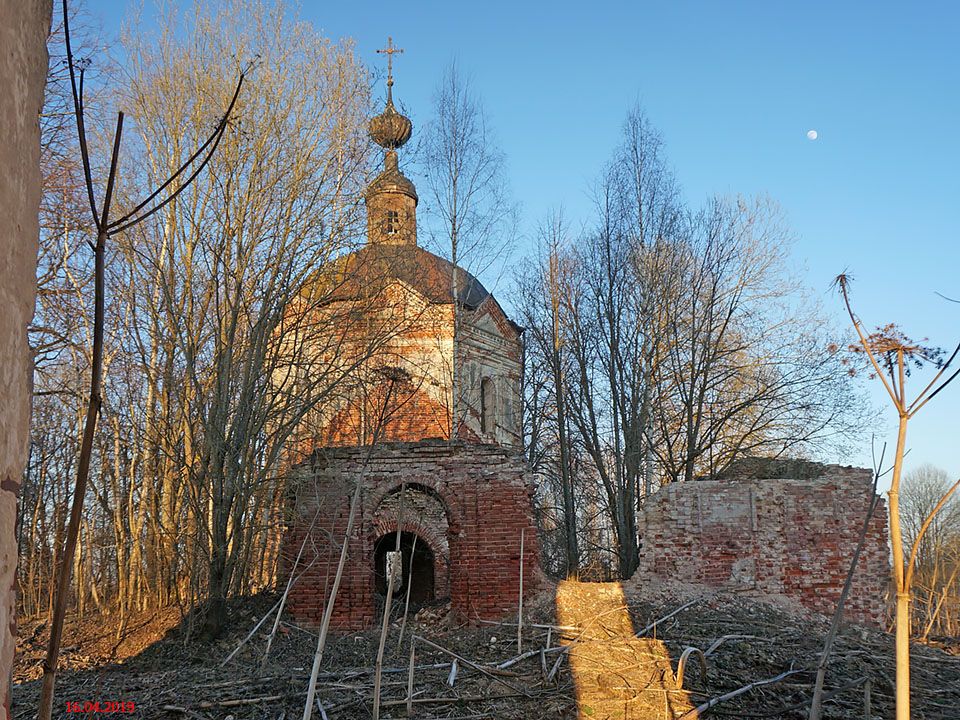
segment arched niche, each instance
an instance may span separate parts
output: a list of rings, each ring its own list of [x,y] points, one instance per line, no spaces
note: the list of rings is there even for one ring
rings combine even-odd
[[[402,555],[402,573],[399,583],[394,585],[393,598],[405,600],[409,584],[410,607],[415,610],[434,601],[437,597],[436,588],[436,560],[433,550],[425,539],[410,531],[400,531],[400,551]],[[380,536],[374,544],[374,589],[378,595],[385,596],[387,591],[386,560],[387,553],[395,551],[397,539],[396,531]]]
[[[490,377],[482,377],[480,385],[480,420],[481,432],[485,435],[492,435],[495,431],[497,423],[496,400],[496,387],[494,379]]]
[[[414,573],[427,583],[426,562],[432,566],[429,575],[430,593],[426,602],[450,596],[451,528],[447,503],[436,491],[426,485],[411,483],[398,485],[385,492],[377,504],[371,518],[369,540],[373,549],[374,590],[382,596],[386,592],[385,569],[386,552],[395,550],[397,529],[401,530],[401,550],[404,554],[404,572],[409,574],[412,562]],[[417,540],[416,549],[413,544],[415,536]],[[411,605],[415,601],[412,594]]]

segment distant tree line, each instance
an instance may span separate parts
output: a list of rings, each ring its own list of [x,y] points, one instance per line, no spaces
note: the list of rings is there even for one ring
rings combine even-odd
[[[920,540],[913,583],[912,628],[911,635],[923,641],[935,638],[960,636],[960,499],[954,494],[933,518],[930,525]],[[953,483],[945,471],[932,465],[924,464],[906,473],[900,498],[906,547],[914,547],[923,524]]]

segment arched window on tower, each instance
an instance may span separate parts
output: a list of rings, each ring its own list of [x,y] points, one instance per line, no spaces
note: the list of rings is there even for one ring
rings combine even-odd
[[[401,227],[399,211],[395,210],[387,210],[386,213],[384,223],[384,235],[394,235],[400,233]]]
[[[495,385],[493,379],[485,376],[481,381],[480,395],[481,405],[480,410],[481,432],[485,434],[493,433],[496,426],[495,410],[496,406],[495,389]]]

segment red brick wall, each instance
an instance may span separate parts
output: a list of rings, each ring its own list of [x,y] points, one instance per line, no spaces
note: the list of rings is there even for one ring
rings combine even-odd
[[[817,476],[799,480],[733,476],[725,479],[672,484],[647,499],[638,521],[641,538],[641,573],[667,576],[691,582],[752,587],[766,593],[787,595],[812,610],[832,614],[840,595],[864,519],[872,485],[871,471],[837,466],[820,466]],[[845,609],[845,617],[867,624],[882,624],[885,612],[885,593],[890,574],[886,508],[882,500],[871,523]]]
[[[289,603],[292,614],[308,624],[319,625],[329,589],[333,582],[349,514],[350,498],[357,478],[363,476],[363,490],[354,529],[348,541],[348,557],[331,624],[342,629],[361,629],[375,622],[374,544],[385,528],[396,528],[382,511],[382,501],[404,483],[413,491],[429,494],[441,501],[446,512],[445,522],[439,522],[427,512],[403,519],[403,529],[414,531],[431,546],[435,556],[445,554],[437,533],[446,533],[446,557],[436,560],[436,596],[449,596],[454,613],[468,620],[497,618],[516,611],[519,589],[520,530],[525,531],[524,590],[535,590],[539,555],[529,473],[523,460],[509,450],[497,446],[439,442],[385,444],[377,447],[364,468],[368,448],[329,448],[318,450],[305,462],[292,471],[290,506],[283,554],[285,569],[288,574],[314,516],[313,543],[307,542],[297,570],[310,566],[291,591]]]

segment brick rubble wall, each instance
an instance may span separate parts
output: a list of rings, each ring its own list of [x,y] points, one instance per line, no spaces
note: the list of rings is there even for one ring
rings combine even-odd
[[[35,284],[39,230],[38,216],[41,188],[39,164],[39,114],[42,104],[47,65],[46,34],[50,27],[51,3],[47,0],[0,0],[0,128],[0,278],[0,417],[0,720],[5,720],[10,714],[9,684],[15,645],[15,578],[17,547],[15,532],[16,506],[28,450],[32,364],[26,329],[34,312]]]
[[[741,477],[671,484],[647,499],[640,516],[641,555],[639,572],[717,586],[739,585],[794,598],[806,607],[829,615],[835,610],[866,513],[873,478],[869,470],[823,465],[818,477],[803,479],[768,479]],[[890,574],[886,505],[881,501],[871,522],[845,610],[846,617],[865,624],[881,625],[885,616],[885,594]]]
[[[362,629],[376,622],[377,602],[374,587],[374,545],[385,530],[396,529],[396,520],[385,517],[397,505],[394,493],[404,482],[413,496],[436,498],[447,514],[442,520],[435,515],[437,503],[415,500],[406,507],[426,509],[415,517],[405,511],[402,525],[428,543],[435,556],[435,593],[438,599],[449,596],[454,613],[467,620],[499,618],[516,611],[520,576],[519,567],[521,530],[525,534],[524,591],[535,591],[540,556],[532,500],[533,490],[525,463],[510,450],[494,445],[436,442],[383,444],[374,451],[364,472],[364,460],[369,448],[330,448],[319,450],[292,472],[289,514],[283,552],[284,571],[288,576],[312,521],[313,543],[307,543],[297,567],[309,567],[291,591],[289,605],[293,615],[314,626],[320,623],[329,589],[333,583],[339,558],[339,546],[348,522],[351,496],[357,477],[364,476],[361,500],[348,548],[348,556],[331,623],[341,629]]]

